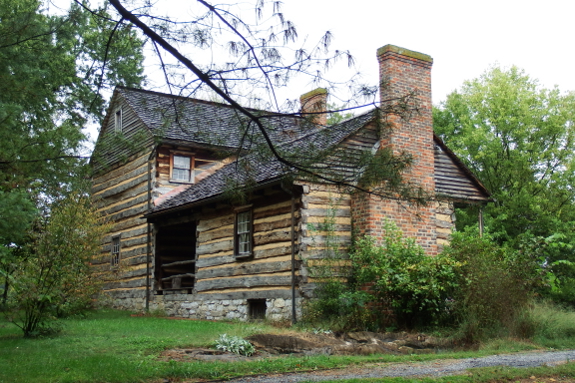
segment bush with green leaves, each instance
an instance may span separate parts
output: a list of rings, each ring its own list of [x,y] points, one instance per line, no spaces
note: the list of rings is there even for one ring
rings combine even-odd
[[[539,266],[530,257],[507,246],[500,246],[487,235],[480,237],[475,233],[469,231],[462,233],[453,233],[451,245],[444,252],[460,263],[459,287],[454,294],[454,317],[457,321],[459,334],[456,336],[466,342],[476,342],[490,337],[501,336],[513,336],[530,337],[533,327],[521,317],[533,296],[534,274]]]
[[[100,253],[103,234],[107,232],[108,226],[103,224],[101,219],[90,199],[78,194],[74,194],[63,200],[54,202],[50,209],[50,216],[44,225],[39,224],[31,234],[32,241],[25,249],[26,254],[11,275],[11,291],[6,314],[11,322],[22,329],[25,336],[34,336],[52,332],[59,327],[52,319],[76,312],[89,305],[94,294],[99,291],[102,283],[91,264],[96,254]]]
[[[531,267],[526,269],[529,273],[523,276],[526,282],[530,283],[538,294],[550,298],[559,303],[569,305],[575,305],[575,256],[574,252],[575,246],[575,241],[572,237],[560,232],[555,233],[547,237],[540,236],[536,236],[528,232],[524,233],[517,237],[515,246],[525,261],[530,262]]]
[[[457,277],[461,264],[448,256],[441,254],[434,257],[426,255],[422,248],[416,244],[414,240],[403,237],[402,233],[391,221],[384,224],[385,233],[381,245],[377,245],[374,239],[368,236],[356,240],[349,254],[349,258],[351,262],[350,273],[346,278],[338,277],[324,280],[315,290],[315,299],[309,302],[305,308],[304,320],[313,324],[324,323],[336,330],[368,330],[375,331],[391,328],[408,328],[421,327],[443,323],[450,318],[453,292],[457,287]]]
[[[226,334],[222,334],[215,342],[216,349],[227,352],[231,352],[240,355],[246,356],[250,356],[254,354],[255,350],[254,346],[248,341],[237,336],[229,336]]]
[[[373,238],[367,237],[356,240],[351,255],[355,282],[358,288],[368,287],[374,301],[368,306],[372,311],[379,312],[380,327],[395,326],[410,328],[439,324],[449,317],[451,299],[457,287],[457,276],[460,272],[461,263],[443,254],[432,256],[426,255],[423,249],[410,238],[405,238],[400,230],[391,222],[386,222],[384,226],[385,233],[381,245],[377,246]]]
[[[355,290],[353,283],[347,283],[335,278],[330,278],[318,283],[314,291],[314,299],[307,301],[304,306],[303,315],[303,321],[314,326],[327,327],[334,331],[354,331],[377,330],[375,325],[377,322],[372,313],[366,309],[368,305],[373,299],[373,295],[361,290]]]

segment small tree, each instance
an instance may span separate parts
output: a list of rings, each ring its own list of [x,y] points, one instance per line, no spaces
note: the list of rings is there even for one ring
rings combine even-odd
[[[32,243],[25,249],[27,256],[17,268],[13,275],[13,290],[9,314],[9,319],[23,330],[25,336],[34,336],[53,327],[48,323],[56,317],[86,307],[95,293],[100,289],[100,283],[90,264],[95,254],[99,253],[102,237],[108,229],[102,222],[95,208],[86,196],[72,195],[67,198],[52,205],[51,214],[45,226],[32,233]]]

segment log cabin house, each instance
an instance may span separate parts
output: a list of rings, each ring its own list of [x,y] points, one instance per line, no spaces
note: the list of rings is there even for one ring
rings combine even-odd
[[[302,96],[302,113],[312,117],[284,116],[258,111],[274,146],[290,160],[307,159],[306,166],[324,177],[312,177],[280,162],[261,147],[263,142],[248,119],[228,105],[147,91],[118,87],[115,91],[91,161],[94,170],[93,193],[103,214],[113,222],[113,230],[102,247],[108,261],[100,266],[106,272],[120,274],[104,288],[114,306],[131,310],[162,309],[171,315],[207,319],[294,319],[300,315],[302,300],[313,295],[314,278],[309,269],[313,260],[321,260],[333,244],[342,249],[350,244],[352,234],[370,235],[381,241],[384,219],[394,221],[407,236],[414,237],[431,256],[440,252],[453,229],[453,206],[461,203],[484,204],[489,198],[489,193],[473,175],[433,132],[430,76],[432,60],[429,56],[387,44],[378,50],[381,81],[389,85],[381,88],[382,109],[400,95],[409,94],[418,111],[409,118],[372,111],[332,126],[326,126],[326,90],[319,89]],[[414,161],[404,178],[433,197],[425,206],[405,204],[400,200],[358,190],[365,170],[356,159],[377,156],[384,148],[389,148],[395,153],[409,153]]]

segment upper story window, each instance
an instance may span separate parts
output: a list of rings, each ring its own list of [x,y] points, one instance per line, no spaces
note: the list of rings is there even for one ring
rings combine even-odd
[[[252,255],[253,245],[253,225],[252,208],[243,208],[237,211],[236,215],[234,239],[234,253],[237,258],[245,258]]]
[[[188,153],[174,152],[171,156],[171,167],[170,180],[174,182],[191,183],[197,182],[202,175],[213,166],[217,164],[217,161],[203,159],[198,157],[193,153]]]
[[[116,133],[121,133],[123,128],[122,125],[123,121],[122,110],[121,108],[115,111],[115,119],[114,121],[115,125],[114,125]]]
[[[181,155],[174,155],[173,158],[172,176],[172,180],[176,181],[189,182],[193,179],[192,176],[192,157],[185,156]]]

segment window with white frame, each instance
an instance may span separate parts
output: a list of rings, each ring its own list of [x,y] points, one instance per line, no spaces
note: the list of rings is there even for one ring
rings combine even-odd
[[[235,256],[241,258],[251,256],[253,247],[253,232],[252,211],[251,208],[237,211],[236,215],[235,232],[234,238]]]
[[[192,179],[192,156],[177,155],[173,155],[172,174],[171,179],[175,181],[188,182]]]
[[[192,153],[184,153],[176,152],[171,154],[171,169],[170,180],[174,182],[193,183],[198,181],[204,173],[217,164],[217,161],[199,158]]]

